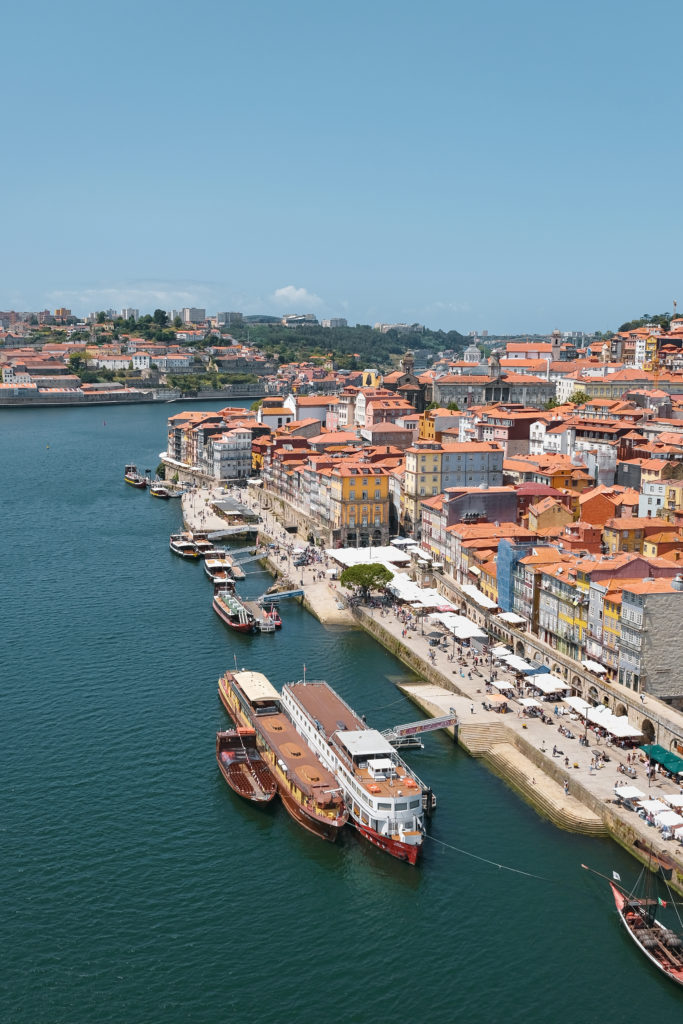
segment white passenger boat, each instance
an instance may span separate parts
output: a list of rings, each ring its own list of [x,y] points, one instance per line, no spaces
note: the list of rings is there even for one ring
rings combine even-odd
[[[324,681],[289,683],[282,688],[282,704],[298,731],[327,768],[333,773],[342,790],[350,821],[366,840],[397,858],[415,865],[423,842],[425,802],[432,807],[432,794],[409,768],[382,734],[368,726]]]

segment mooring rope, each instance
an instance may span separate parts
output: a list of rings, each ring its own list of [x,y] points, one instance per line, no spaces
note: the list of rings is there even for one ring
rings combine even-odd
[[[440,840],[428,834],[424,837],[430,839],[434,842],[455,852],[506,871],[550,883],[556,883],[557,880],[543,876],[494,861]]]

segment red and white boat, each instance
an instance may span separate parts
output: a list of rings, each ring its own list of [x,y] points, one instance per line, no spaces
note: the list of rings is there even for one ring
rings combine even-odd
[[[253,633],[257,631],[258,625],[254,616],[230,591],[230,584],[226,586],[215,586],[213,605],[214,610],[224,623],[239,632],[246,633]]]
[[[289,683],[282,688],[283,707],[299,732],[324,765],[335,777],[342,791],[351,823],[367,841],[398,859],[415,865],[424,839],[424,808],[432,806],[433,795],[409,768],[384,736],[367,725],[325,681]]]
[[[683,938],[656,920],[656,914],[659,906],[666,906],[666,902],[654,897],[637,898],[630,895],[614,882],[610,881],[610,885],[620,920],[639,949],[655,967],[677,984],[683,986]]]

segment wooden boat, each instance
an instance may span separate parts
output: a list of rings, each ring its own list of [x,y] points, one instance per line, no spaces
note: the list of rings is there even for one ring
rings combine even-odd
[[[226,782],[240,796],[253,802],[262,803],[271,801],[277,792],[277,783],[257,748],[255,731],[250,728],[240,727],[235,730],[218,731],[216,737],[216,757],[219,768]]]
[[[639,949],[655,967],[677,984],[683,986],[683,937],[667,928],[656,920],[657,909],[662,905],[666,906],[666,902],[655,898],[636,898],[628,894],[614,881],[609,882],[620,920]]]
[[[226,625],[239,632],[246,633],[255,633],[258,628],[255,616],[228,590],[228,586],[216,586],[212,606],[216,613]]]
[[[198,552],[200,557],[215,557],[217,552],[223,553],[221,549],[216,549],[212,541],[209,540],[206,533],[198,532],[191,533],[191,538]]]
[[[139,473],[135,464],[129,464],[125,466],[124,477],[124,481],[135,488],[144,489],[148,486],[148,478]]]
[[[150,485],[149,492],[152,497],[166,500],[170,499],[171,495],[167,488],[162,483],[155,482]]]
[[[340,790],[333,776],[302,740],[282,707],[280,695],[265,676],[257,672],[242,671],[226,673],[219,681],[219,697],[236,725],[251,727],[255,730],[257,746],[276,780],[280,797],[290,816],[309,832],[329,841],[335,841],[348,816]]]
[[[191,538],[191,534],[187,533],[180,533],[170,535],[169,548],[175,554],[183,558],[196,560],[200,557],[199,552]]]
[[[416,864],[424,839],[424,811],[432,808],[432,794],[408,767],[385,737],[365,723],[326,682],[316,681],[287,684],[282,689],[282,705],[303,739],[333,775],[344,796],[351,823],[363,838],[379,849],[410,864]]]

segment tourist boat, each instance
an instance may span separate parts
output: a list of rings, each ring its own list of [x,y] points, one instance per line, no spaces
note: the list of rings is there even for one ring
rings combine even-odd
[[[660,971],[679,985],[683,986],[683,937],[669,929],[656,920],[656,912],[661,905],[666,906],[666,902],[653,897],[636,898],[628,894],[614,881],[609,881],[620,920],[639,949]]]
[[[222,557],[204,558],[204,571],[211,581],[216,584],[231,585],[234,589],[234,580],[231,569],[231,563],[229,559]]]
[[[239,632],[246,633],[255,633],[258,628],[255,617],[229,590],[229,584],[225,586],[216,585],[213,600],[213,608],[217,615],[229,626]]]
[[[325,681],[289,683],[283,687],[282,706],[311,749],[334,776],[343,793],[351,823],[367,841],[400,860],[415,864],[423,842],[425,809],[431,810],[433,797],[381,733],[367,727],[365,723]]]
[[[135,464],[129,464],[125,466],[124,477],[124,481],[135,488],[144,489],[148,486],[148,478],[139,473]]]
[[[209,540],[207,534],[202,532],[192,532],[191,538],[196,547],[200,557],[215,557],[219,553],[223,553],[222,549],[216,549],[212,541]]]
[[[226,673],[219,681],[219,693],[221,701],[237,726],[251,727],[255,730],[257,747],[275,778],[280,796],[287,811],[296,822],[312,833],[329,841],[335,841],[348,816],[339,787],[334,778],[300,736],[282,707],[281,696],[264,675],[257,672],[241,671]]]
[[[169,544],[170,550],[177,555],[183,558],[196,560],[200,557],[199,553],[192,539],[192,534],[186,533],[171,534]]]
[[[245,727],[240,727],[235,730],[227,730],[216,732],[216,756],[219,768],[226,782],[237,794],[253,802],[262,803],[271,801],[277,792],[277,783],[257,748],[255,730]]]
[[[171,496],[169,490],[162,483],[156,482],[150,485],[149,492],[152,497],[168,500]]]

